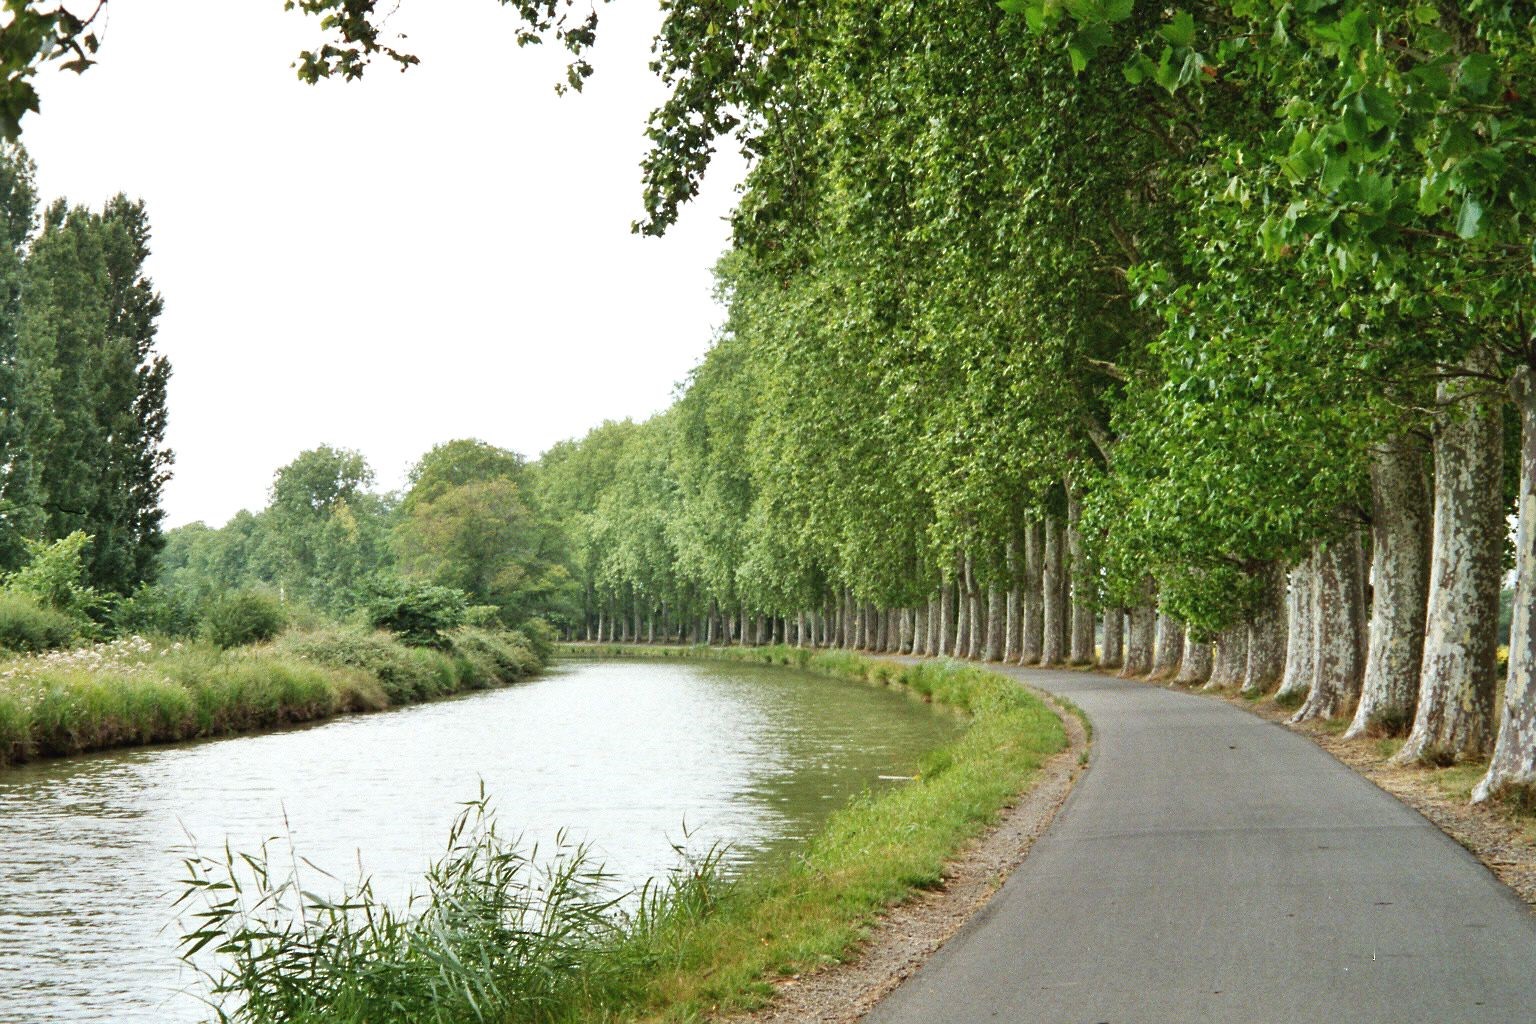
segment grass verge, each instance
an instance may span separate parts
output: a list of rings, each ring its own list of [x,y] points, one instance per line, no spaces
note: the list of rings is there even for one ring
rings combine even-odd
[[[458,630],[443,650],[406,647],[387,634],[348,628],[287,633],[272,643],[224,650],[207,643],[184,644],[134,637],[81,648],[15,657],[0,663],[0,766],[97,750],[249,732],[328,718],[341,713],[376,710],[512,681],[537,671],[540,662],[515,635],[475,630]]]
[[[1031,783],[1044,761],[1068,745],[1063,725],[1051,708],[1009,680],[980,667],[944,661],[904,665],[838,652],[813,652],[784,647],[723,650],[583,647],[581,655],[729,660],[788,665],[835,678],[907,687],[924,697],[969,712],[970,724],[960,737],[926,756],[919,778],[906,787],[856,799],[836,813],[795,859],[725,885],[707,854],[619,905],[577,855],[541,869],[477,821],[459,826],[445,858],[429,873],[427,892],[404,914],[392,913],[363,888],[335,901],[284,900],[302,891],[296,880],[249,876],[266,858],[237,856],[196,864],[188,897],[213,910],[204,928],[187,934],[188,948],[209,944],[225,958],[213,975],[215,992],[230,1000],[230,1019],[252,1024],[282,1021],[356,1022],[394,1019],[545,1024],[635,1021],[692,1021],[761,1005],[773,995],[773,980],[849,958],[883,910],[943,881],[945,864]],[[225,896],[241,877],[243,906],[231,905]]]

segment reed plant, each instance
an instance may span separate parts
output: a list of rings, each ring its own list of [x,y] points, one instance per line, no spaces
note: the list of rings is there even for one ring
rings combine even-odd
[[[243,1023],[408,1021],[423,1024],[579,1020],[591,1009],[623,996],[654,937],[707,914],[724,887],[719,878],[717,851],[637,893],[621,894],[587,849],[559,835],[550,851],[500,836],[483,790],[464,807],[451,829],[445,854],[426,871],[424,889],[398,909],[376,895],[369,878],[347,885],[270,842],[249,856],[226,849],[212,858],[195,852],[184,860],[182,958],[204,980],[206,997],[218,1020]]]

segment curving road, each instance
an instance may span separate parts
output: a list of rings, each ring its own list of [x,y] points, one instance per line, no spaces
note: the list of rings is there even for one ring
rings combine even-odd
[[[1095,674],[1009,668],[1002,672],[1078,703],[1095,725],[1092,764],[1045,835],[992,901],[927,963],[864,1018],[868,1024],[962,1024],[992,1020],[1018,1024],[1308,1024],[1337,1021],[1352,1024],[1520,1024],[1536,1020],[1536,916],[1471,855],[1414,811],[1337,762],[1308,740],[1222,702]]]

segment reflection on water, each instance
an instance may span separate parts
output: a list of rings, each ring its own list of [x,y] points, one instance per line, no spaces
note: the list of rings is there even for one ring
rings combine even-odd
[[[517,687],[277,734],[91,756],[0,771],[0,1024],[64,1021],[158,1022],[206,1019],[177,966],[172,903],[189,835],[209,853],[225,843],[252,851],[265,838],[290,833],[300,854],[338,875],[355,878],[360,858],[380,895],[403,895],[441,848],[459,803],[475,796],[483,779],[503,831],[546,843],[563,827],[629,886],[668,869],[686,824],[693,850],[721,840],[731,844],[730,865],[737,869],[793,846],[854,793],[912,773],[922,752],[953,736],[958,722],[897,693],[777,669],[721,663],[577,662]]]

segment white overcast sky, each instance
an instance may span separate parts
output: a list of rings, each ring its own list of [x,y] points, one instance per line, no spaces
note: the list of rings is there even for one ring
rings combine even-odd
[[[218,525],[239,509],[262,507],[273,471],[304,449],[327,443],[362,450],[387,488],[399,485],[409,464],[435,442],[475,436],[531,456],[608,418],[643,417],[661,409],[708,346],[723,313],[711,298],[711,267],[728,242],[727,216],[743,166],[734,152],[718,160],[703,195],[664,239],[642,239],[628,232],[639,211],[644,118],[664,94],[646,65],[659,10],[652,0],[623,0],[603,8],[595,75],[582,95],[554,96],[564,52],[552,47],[515,48],[515,17],[493,0],[405,0],[391,22],[423,64],[404,74],[377,63],[362,81],[304,86],[289,67],[298,51],[320,39],[316,24],[270,0],[112,0],[99,64],[82,76],[50,71],[39,82],[43,111],[24,121],[23,140],[38,164],[41,195],[96,206],[119,190],[146,201],[154,231],[151,272],[166,304],[157,347],[173,362],[168,443],[176,452],[175,476],[164,494],[169,526],[200,519]]]

